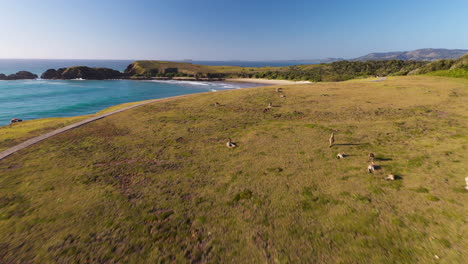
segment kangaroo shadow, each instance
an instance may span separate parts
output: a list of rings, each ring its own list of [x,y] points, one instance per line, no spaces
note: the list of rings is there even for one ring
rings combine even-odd
[[[376,161],[391,161],[394,159],[388,158],[375,158]]]
[[[364,145],[368,143],[344,143],[342,144],[333,144],[333,146],[355,146]]]

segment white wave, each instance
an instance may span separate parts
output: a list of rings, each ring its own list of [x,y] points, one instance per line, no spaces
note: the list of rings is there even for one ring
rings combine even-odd
[[[187,87],[198,88],[203,89],[207,89],[211,91],[237,89],[243,88],[241,87],[231,83],[220,82],[218,81],[213,82],[207,81],[209,82],[203,81],[197,81],[177,80],[144,80],[148,82],[165,83],[179,85]]]

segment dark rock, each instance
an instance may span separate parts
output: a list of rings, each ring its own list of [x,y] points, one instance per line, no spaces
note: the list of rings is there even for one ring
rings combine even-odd
[[[41,79],[67,79],[65,80],[74,79],[80,79],[96,80],[115,79],[119,79],[124,77],[122,73],[118,71],[112,69],[104,68],[92,68],[84,66],[76,66],[78,67],[61,68],[57,70],[51,69],[48,70],[41,75]]]
[[[60,70],[62,69],[57,70],[53,69],[49,69],[41,75],[41,79],[56,79],[60,78],[61,74]],[[63,73],[63,70],[62,71]]]
[[[13,80],[30,79],[35,79],[39,77],[37,75],[27,71],[20,71],[16,73],[6,76],[3,74],[0,75],[0,79],[7,80]]]

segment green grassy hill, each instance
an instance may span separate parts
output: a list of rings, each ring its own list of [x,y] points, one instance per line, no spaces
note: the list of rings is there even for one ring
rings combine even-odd
[[[467,170],[467,112],[466,105],[468,80],[422,76],[390,77],[384,82],[359,81],[335,83],[319,83],[283,86],[286,98],[280,98],[275,86],[199,94],[147,105],[114,115],[57,136],[19,152],[0,162],[0,263],[168,263],[458,263],[467,263],[467,193],[463,188]],[[368,152],[376,152],[378,169],[375,174],[366,173]],[[336,133],[336,145],[329,149],[328,141],[331,131]],[[390,172],[401,178],[391,183],[383,179]],[[239,146],[229,150],[225,145],[228,136]],[[67,122],[62,120],[51,120],[48,130]],[[10,136],[21,126],[4,127]],[[339,151],[350,155],[341,161],[335,158]],[[269,111],[262,111],[270,101],[275,106]],[[31,129],[38,120],[23,123]],[[212,106],[217,101],[223,106]]]
[[[248,67],[226,66],[210,66],[187,63],[162,61],[136,61],[129,65],[125,71],[125,75],[131,78],[145,78],[162,77],[166,78],[181,77],[208,78],[259,78],[291,80],[305,80],[317,82],[324,81],[341,81],[377,75],[383,76],[392,75],[405,75],[409,72],[417,69],[429,63],[426,62],[395,60],[387,60],[385,61],[368,61],[364,62],[356,61],[340,61],[331,63],[289,66],[285,67]]]
[[[463,68],[459,69],[443,70],[442,70],[431,72],[426,75],[435,76],[449,77],[456,78],[463,78],[468,79],[468,69]]]
[[[411,74],[425,74],[434,76],[438,76],[459,78],[463,78],[468,79],[468,54],[467,54],[456,60],[446,59],[435,61],[424,66],[418,69],[411,72]]]
[[[226,77],[226,75],[230,75],[243,76],[243,73],[248,74],[254,74],[254,73],[272,70],[284,70],[289,67],[249,67],[227,66],[211,66],[180,62],[160,61],[154,61],[144,60],[142,61],[136,61],[129,65],[125,71],[126,74],[132,77],[143,77],[170,76],[187,76],[210,77]]]

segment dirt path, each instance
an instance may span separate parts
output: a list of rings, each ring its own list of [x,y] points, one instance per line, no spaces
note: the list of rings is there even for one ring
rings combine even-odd
[[[1,160],[14,153],[25,148],[56,135],[83,125],[103,118],[111,115],[131,109],[137,107],[151,103],[160,101],[182,97],[187,95],[181,95],[183,96],[178,96],[153,100],[144,102],[117,110],[86,119],[70,125],[64,127],[32,138],[25,141],[24,142],[0,152],[0,160]]]
[[[383,81],[387,79],[387,77],[381,77],[376,80],[372,80],[371,82],[379,82]]]

